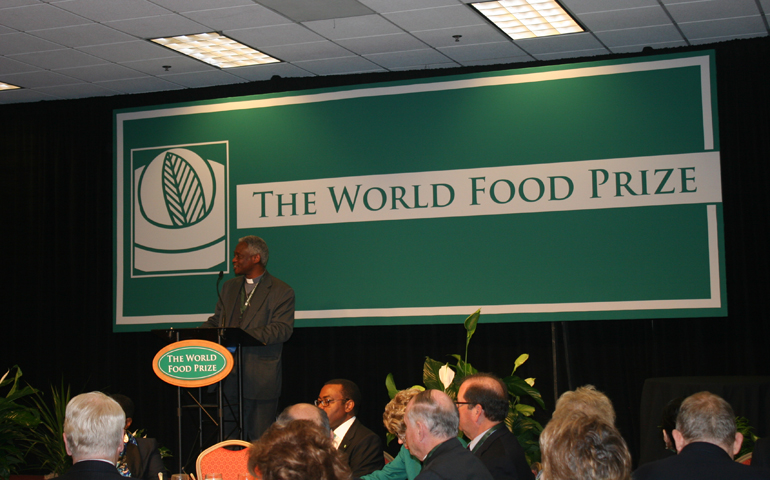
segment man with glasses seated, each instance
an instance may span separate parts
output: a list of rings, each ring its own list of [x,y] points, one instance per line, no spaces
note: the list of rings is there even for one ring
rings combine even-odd
[[[329,419],[330,425],[334,433],[334,446],[346,455],[354,477],[361,477],[383,467],[384,463],[383,448],[381,439],[357,420],[356,415],[361,403],[361,396],[359,388],[354,382],[344,379],[336,379],[326,382],[321,391],[315,405],[325,411]]]

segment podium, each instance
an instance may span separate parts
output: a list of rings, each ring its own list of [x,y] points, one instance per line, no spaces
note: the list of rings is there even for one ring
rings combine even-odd
[[[183,341],[192,340],[211,342],[226,348],[235,348],[236,354],[235,364],[238,368],[237,389],[237,403],[238,407],[237,418],[238,437],[243,441],[243,388],[242,347],[253,346],[261,346],[265,345],[237,327],[217,328],[199,327],[201,328],[161,329],[151,331],[168,343],[173,344]],[[197,400],[188,390],[188,393],[199,409],[198,429],[202,449],[203,435],[203,417],[200,412],[205,413],[218,427],[218,437],[219,443],[225,439],[223,394],[223,384],[225,377],[209,382],[201,381],[195,383],[197,387],[217,384],[217,416],[215,420],[206,409],[215,405],[204,405],[200,403],[200,394]],[[182,472],[182,388],[192,388],[188,386],[181,386],[185,381],[177,383],[166,380],[159,374],[163,380],[177,386],[178,450],[178,471]],[[232,409],[233,399],[228,399],[228,407]]]

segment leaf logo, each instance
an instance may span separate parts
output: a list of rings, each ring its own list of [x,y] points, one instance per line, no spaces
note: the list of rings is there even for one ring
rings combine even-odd
[[[163,163],[163,195],[169,216],[174,226],[183,227],[193,225],[206,217],[206,204],[200,180],[197,173],[185,159],[171,152],[166,152]]]
[[[141,169],[137,192],[137,202],[143,218],[151,224],[162,228],[179,229],[198,225],[206,219],[212,211],[216,194],[216,184],[213,171],[209,162],[190,149],[180,148],[173,148],[161,152],[145,167]]]

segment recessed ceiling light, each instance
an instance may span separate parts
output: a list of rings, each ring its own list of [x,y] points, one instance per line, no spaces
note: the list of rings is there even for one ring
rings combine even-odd
[[[22,87],[6,83],[0,82],[0,91],[7,90],[18,89]]]
[[[249,47],[216,32],[186,35],[172,37],[151,39],[151,41],[207,63],[220,68],[230,68],[244,66],[274,63],[281,61]]]
[[[585,30],[554,0],[501,0],[488,2],[472,3],[471,5],[505,33],[514,40],[581,32]]]

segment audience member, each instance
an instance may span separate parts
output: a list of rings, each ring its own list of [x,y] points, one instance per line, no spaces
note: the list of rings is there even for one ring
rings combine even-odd
[[[482,462],[490,472],[495,480],[532,480],[534,476],[526,460],[524,450],[519,443],[517,437],[509,431],[504,422],[509,410],[509,404],[507,386],[496,376],[489,374],[475,374],[465,378],[460,386],[456,402],[459,413],[459,428],[470,440],[469,448]]]
[[[119,480],[123,479],[116,467],[116,463],[123,446],[123,433],[126,420],[123,410],[115,400],[100,392],[93,392],[74,396],[66,406],[63,430],[63,437],[66,451],[72,457],[73,465],[65,475],[58,478],[62,480]]]
[[[308,420],[312,421],[321,427],[333,441],[334,435],[330,427],[330,423],[326,412],[319,408],[313,405],[305,403],[299,403],[285,408],[277,418],[275,423],[281,426],[285,426],[290,422],[296,420]]]
[[[631,457],[626,444],[617,429],[603,417],[587,413],[577,408],[568,413],[563,412],[548,423],[540,436],[540,440],[543,469],[543,479],[550,480],[629,480],[631,471]]]
[[[616,416],[611,400],[603,393],[599,391],[592,385],[585,385],[573,391],[564,392],[557,400],[552,418],[575,411],[581,411],[590,416],[600,416],[607,423],[614,425]]]
[[[284,425],[275,423],[250,447],[248,465],[249,471],[254,474],[257,480],[352,480],[351,472],[341,452],[334,448],[332,441],[325,430],[312,420],[293,420]]]
[[[129,397],[119,394],[110,395],[122,408],[126,416],[123,439],[124,447],[119,456],[117,467],[122,476],[152,480],[158,480],[158,474],[166,472],[160,453],[158,443],[155,438],[141,438],[135,437],[130,433],[129,428],[132,424],[134,415],[134,403]]]
[[[709,392],[700,392],[686,398],[681,405],[676,422],[676,428],[672,432],[678,455],[643,465],[633,474],[636,480],[726,479],[749,480],[770,479],[770,474],[760,469],[756,469],[733,461],[733,457],[740,449],[744,437],[736,429],[735,416],[731,406],[722,398]]]
[[[415,395],[419,394],[421,390],[413,388],[399,391],[395,396],[386,406],[383,415],[383,422],[387,430],[396,437],[402,446],[397,456],[380,470],[364,476],[362,480],[414,480],[421,471],[421,462],[411,454],[404,444],[406,427],[404,421],[404,415],[407,404]]]
[[[679,410],[684,398],[678,397],[669,402],[664,408],[662,415],[660,428],[661,428],[663,440],[666,450],[670,451],[672,454],[676,454],[677,450],[675,441],[673,436],[673,432],[676,427],[676,420]]]
[[[451,398],[441,391],[435,390],[426,390],[413,397],[407,405],[405,415],[406,430],[405,435],[407,449],[417,458],[423,462],[422,469],[416,480],[492,480],[492,476],[482,462],[462,445],[457,437],[459,421],[458,410]]]
[[[358,420],[356,416],[361,404],[361,396],[359,388],[354,382],[344,379],[335,379],[327,382],[321,390],[315,405],[325,411],[334,432],[334,446],[346,455],[351,469],[355,477],[360,477],[382,468],[384,464],[384,458],[382,440]]]
[[[770,470],[770,437],[765,437],[758,439],[755,443],[752,455],[751,465],[752,467]]]

